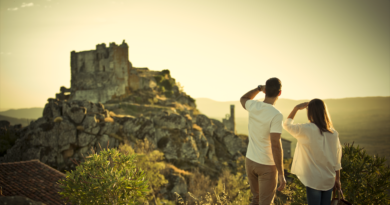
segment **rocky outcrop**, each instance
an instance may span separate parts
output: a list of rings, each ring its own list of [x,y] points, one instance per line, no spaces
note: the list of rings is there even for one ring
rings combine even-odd
[[[88,101],[61,101],[53,99],[49,99],[43,112],[43,116],[24,128],[20,132],[19,138],[13,147],[9,149],[4,157],[0,158],[0,162],[22,161],[36,159],[62,171],[74,169],[75,165],[74,161],[81,161],[93,151],[99,152],[105,148],[116,148],[121,143],[127,143],[135,147],[138,140],[151,142],[152,148],[161,150],[164,154],[167,161],[182,169],[201,166],[217,170],[221,168],[221,162],[230,161],[232,165],[239,153],[245,154],[247,141],[244,136],[239,136],[227,130],[221,122],[213,120],[202,114],[194,115],[190,113],[179,112],[175,110],[156,112],[142,116],[118,115],[108,110],[100,103],[95,104]]]

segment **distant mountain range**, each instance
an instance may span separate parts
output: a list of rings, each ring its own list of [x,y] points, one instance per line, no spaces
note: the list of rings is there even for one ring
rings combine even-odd
[[[33,119],[37,119],[41,117],[43,112],[43,108],[40,108],[36,107],[34,108],[30,108],[14,109],[10,109],[5,111],[1,111],[0,114],[0,115],[5,116],[16,118],[22,118]]]
[[[324,99],[325,102],[331,115],[337,114],[356,113],[374,111],[381,111],[389,113],[390,111],[390,97],[361,97],[357,98],[329,99]],[[235,114],[237,118],[247,117],[247,112],[242,106],[238,99],[235,101],[231,101],[221,102],[206,98],[197,98],[196,100],[197,108],[203,113],[210,117],[218,118],[224,118],[226,114],[230,114],[230,105],[235,105]],[[294,106],[300,103],[311,101],[309,100],[299,100],[283,99],[281,98],[276,102],[275,107],[282,112],[285,117],[287,116]],[[260,98],[258,99],[262,101],[264,99]]]

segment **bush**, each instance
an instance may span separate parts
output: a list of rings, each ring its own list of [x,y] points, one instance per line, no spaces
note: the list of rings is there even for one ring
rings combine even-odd
[[[166,75],[170,76],[170,71],[167,69],[163,70],[162,69],[161,73],[164,77]]]
[[[390,198],[387,191],[390,189],[390,167],[385,165],[386,160],[385,157],[369,156],[363,148],[355,147],[354,148],[353,143],[351,145],[347,144],[343,147],[343,151],[341,177],[341,183],[343,192],[346,200],[354,204],[390,204]]]
[[[173,95],[174,94],[173,91],[166,91],[164,94],[167,98],[171,98]]]
[[[355,205],[378,204],[390,204],[390,198],[387,191],[390,189],[390,167],[385,165],[386,161],[384,157],[372,156],[368,155],[363,148],[355,147],[351,144],[344,144],[341,163],[342,167],[340,175],[341,175],[341,184],[345,199]],[[295,180],[291,183],[287,184],[287,187],[290,191],[290,197],[292,201],[291,205],[306,204],[306,188],[295,175],[289,175]]]
[[[97,154],[96,153],[85,158],[85,161],[78,165],[74,171],[68,172],[66,174],[66,178],[58,182],[62,191],[60,194],[66,201],[75,204],[124,204],[122,203],[136,204],[149,192],[148,187],[148,182],[145,178],[145,174],[141,169],[136,167],[135,162],[136,155],[129,155],[123,154],[114,149],[106,149]]]
[[[164,78],[165,77],[159,75],[154,77],[156,81],[157,84],[160,84]]]
[[[164,158],[164,154],[157,150],[152,151],[149,149],[142,148],[137,150],[137,151],[141,152],[136,154],[134,150],[131,146],[127,145],[120,145],[118,149],[122,153],[128,155],[136,155],[136,167],[140,168],[145,171],[145,176],[148,180],[148,184],[151,190],[146,194],[145,200],[157,200],[156,195],[162,186],[166,185],[169,182],[165,178],[160,172],[162,170],[166,168],[166,164],[163,160]],[[150,146],[150,143],[145,146]]]
[[[161,86],[165,88],[165,90],[171,91],[174,84],[172,83],[173,82],[167,79],[166,79],[161,82]]]

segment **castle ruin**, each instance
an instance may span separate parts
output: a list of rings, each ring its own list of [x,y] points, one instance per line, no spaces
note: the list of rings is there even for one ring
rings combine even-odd
[[[96,50],[84,51],[79,52],[71,51],[71,89],[61,88],[61,92],[55,96],[60,99],[81,100],[87,100],[96,103],[100,102],[105,103],[112,99],[124,97],[128,95],[133,91],[140,89],[156,87],[156,84],[152,78],[146,78],[137,72],[140,68],[134,68],[129,60],[129,48],[126,42],[124,40],[121,45],[117,45],[111,42],[108,48],[105,43],[96,45]],[[70,95],[65,95],[64,92],[70,92]],[[148,68],[142,68],[143,71]]]
[[[231,116],[227,115],[226,119],[223,119],[222,123],[226,126],[227,130],[231,131],[235,133],[236,133],[235,120],[235,105],[230,105],[230,115]]]

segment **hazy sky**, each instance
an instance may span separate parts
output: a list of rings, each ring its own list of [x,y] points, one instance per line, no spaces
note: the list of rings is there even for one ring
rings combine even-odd
[[[97,44],[115,42],[119,45],[124,38],[129,46],[129,59],[135,67],[147,67],[152,70],[170,69],[172,76],[184,86],[184,90],[194,98],[205,97],[220,101],[238,100],[244,93],[272,77],[280,78],[283,85],[282,97],[291,99],[334,98],[376,96],[390,96],[390,1],[363,1],[355,0],[333,1],[293,1],[203,0],[158,0],[154,1],[142,0],[135,1],[125,0],[0,0],[0,110],[12,108],[44,107],[47,99],[55,96],[61,86],[70,87],[70,51],[94,50]]]

